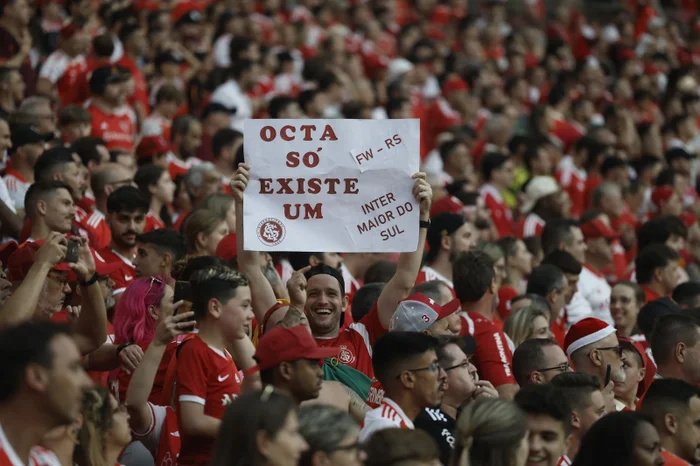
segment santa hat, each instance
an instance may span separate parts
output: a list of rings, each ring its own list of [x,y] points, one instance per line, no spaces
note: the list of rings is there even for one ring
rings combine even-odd
[[[569,357],[576,351],[585,346],[595,343],[616,332],[615,328],[609,325],[605,322],[599,319],[590,317],[581,320],[572,326],[566,334],[564,342],[564,350]]]

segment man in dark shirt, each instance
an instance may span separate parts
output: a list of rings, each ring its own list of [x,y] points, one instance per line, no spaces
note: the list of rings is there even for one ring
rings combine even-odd
[[[415,429],[421,429],[429,433],[439,446],[442,464],[449,464],[455,440],[453,436],[453,431],[462,406],[478,396],[498,397],[498,393],[490,382],[478,380],[476,368],[470,362],[471,356],[475,351],[476,347],[475,340],[468,334],[464,337],[444,336],[438,337],[440,344],[438,351],[438,361],[447,374],[447,382],[448,386],[442,403],[439,408],[427,408],[419,414],[414,423]]]

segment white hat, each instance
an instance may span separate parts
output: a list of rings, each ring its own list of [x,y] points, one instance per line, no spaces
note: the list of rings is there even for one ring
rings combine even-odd
[[[391,61],[388,66],[387,77],[388,83],[391,83],[403,76],[406,73],[414,68],[414,65],[408,60],[404,58],[399,58]]]
[[[538,176],[531,179],[527,185],[526,190],[525,188],[526,199],[521,207],[521,211],[524,213],[530,212],[537,202],[541,199],[552,194],[559,192],[561,189],[555,180],[549,176]]]

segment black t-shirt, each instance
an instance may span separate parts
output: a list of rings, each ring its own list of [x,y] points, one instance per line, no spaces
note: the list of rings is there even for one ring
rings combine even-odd
[[[436,442],[440,450],[440,457],[442,464],[448,464],[453,451],[455,440],[453,436],[453,431],[457,421],[446,414],[438,408],[435,409],[425,408],[417,417],[414,422],[415,428],[426,431]]]

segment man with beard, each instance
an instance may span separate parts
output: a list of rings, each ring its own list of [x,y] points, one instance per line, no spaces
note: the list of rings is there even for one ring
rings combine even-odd
[[[439,345],[437,350],[438,362],[445,372],[447,385],[442,402],[439,407],[427,407],[419,414],[414,423],[416,428],[424,430],[430,434],[440,448],[441,460],[443,464],[448,464],[452,453],[455,440],[453,434],[461,409],[467,404],[478,397],[497,397],[498,393],[488,381],[478,380],[476,369],[471,363],[471,356],[475,351],[476,343],[470,335],[462,338],[454,336],[437,336]]]
[[[107,149],[112,150],[121,149],[133,153],[134,149],[135,119],[134,110],[126,104],[126,83],[132,76],[127,69],[117,66],[103,66],[94,70],[89,80],[89,87],[91,95],[90,104],[86,107],[92,117],[92,125],[91,136],[100,138],[105,141]]]
[[[447,384],[446,372],[439,363],[437,354],[438,342],[435,338],[421,333],[407,332],[390,332],[378,339],[373,349],[372,365],[377,378],[382,384],[385,390],[385,396],[379,407],[367,413],[358,440],[364,443],[377,431],[389,428],[415,429],[413,422],[424,408],[438,408],[442,402]]]
[[[47,322],[28,322],[0,332],[0,371],[3,375],[3,383],[0,392],[0,464],[61,464],[53,453],[36,446],[49,431],[57,427],[71,424],[78,420],[81,412],[83,394],[92,384],[82,368],[80,354],[72,335],[66,327]]]
[[[581,373],[567,372],[558,375],[552,379],[551,385],[559,388],[569,402],[571,410],[571,430],[565,455],[561,457],[560,466],[570,466],[578,451],[583,438],[593,424],[606,414],[606,401],[599,387],[601,382],[596,377]]]
[[[641,406],[641,412],[651,416],[661,439],[662,447],[662,455],[667,466],[677,466],[700,463],[700,392],[697,387],[681,380],[675,379],[662,379],[653,382],[645,394]]]
[[[579,276],[582,270],[582,265],[569,253],[563,250],[555,250],[550,253],[543,259],[542,264],[550,264],[557,267],[564,273],[567,284],[567,288],[565,294],[565,303],[567,306],[571,304],[574,296],[578,290],[577,283],[578,285]]]
[[[271,385],[282,392],[287,394],[298,404],[318,397],[321,391],[323,371],[320,362],[327,358],[337,356],[338,348],[327,347],[323,348],[319,347],[306,326],[298,325],[289,328],[277,327],[266,333],[259,341],[254,356],[260,370],[261,382],[265,385]]]
[[[518,346],[513,354],[512,363],[514,376],[520,387],[533,384],[544,384],[549,383],[558,374],[571,371],[571,367],[567,357],[557,342],[551,339],[529,339]]]
[[[626,376],[621,359],[622,351],[616,335],[615,328],[599,319],[591,317],[582,320],[573,325],[566,334],[564,345],[564,349],[571,360],[576,371],[596,376],[600,383],[605,383],[608,367],[610,367],[610,378],[606,386],[599,387],[605,396],[606,404],[606,411],[610,413],[616,411],[614,400],[614,383],[625,383]]]
[[[561,458],[566,456],[569,436],[571,430],[572,410],[564,392],[561,388],[546,384],[541,385],[530,385],[517,392],[514,401],[527,414],[529,431],[529,451],[526,466],[557,466]]]
[[[107,201],[107,222],[111,230],[112,240],[109,246],[99,251],[100,256],[108,263],[121,262],[121,267],[109,275],[115,284],[114,294],[117,298],[134,279],[136,271],[132,262],[136,254],[137,236],[142,234],[145,224],[145,217],[150,204],[141,191],[132,186],[124,186],[111,193]]]
[[[161,276],[166,278],[166,281],[172,277],[172,269],[174,264],[185,257],[187,250],[187,246],[185,241],[181,234],[171,229],[157,229],[137,236],[137,253],[133,261],[137,278],[138,277]]]
[[[673,378],[686,381],[691,384],[696,385],[700,383],[700,359],[696,355],[700,346],[700,326],[694,318],[686,314],[673,314],[660,317],[656,320],[652,331],[650,345],[654,360],[657,366],[656,378]]]
[[[427,234],[427,239],[429,250],[425,258],[425,264],[421,269],[416,284],[436,279],[445,282],[450,288],[454,290],[452,261],[459,253],[468,251],[475,247],[478,238],[477,233],[473,225],[465,220],[461,215],[449,213],[442,213],[432,218]]]

